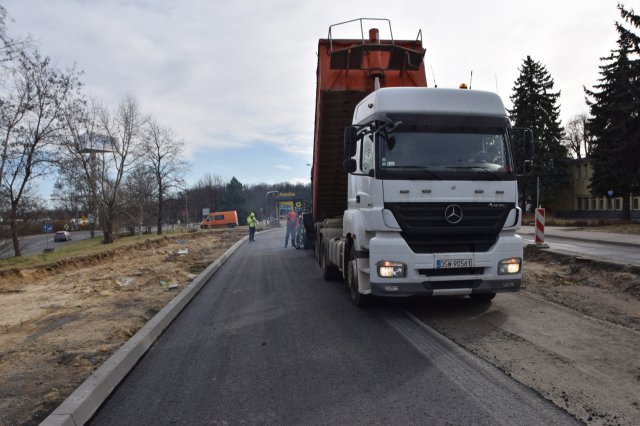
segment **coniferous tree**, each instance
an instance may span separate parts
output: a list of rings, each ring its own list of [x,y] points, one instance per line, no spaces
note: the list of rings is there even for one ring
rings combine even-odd
[[[226,186],[224,206],[226,210],[236,210],[238,213],[240,223],[243,225],[248,214],[245,204],[246,204],[245,187],[237,178],[233,177]]]
[[[640,36],[628,29],[618,22],[616,26],[618,33],[617,49],[611,51],[610,55],[600,59],[606,63],[600,66],[601,77],[593,92],[585,89],[592,117],[587,125],[595,139],[591,156],[593,171],[591,182],[591,190],[594,195],[605,196],[612,191],[614,196],[623,196],[623,213],[628,220],[630,216],[630,203],[629,194],[640,192],[640,59]],[[640,17],[625,9],[621,4],[618,7],[624,20],[636,29],[640,28]]]
[[[533,131],[535,143],[535,155],[532,174],[519,178],[519,187],[521,192],[523,208],[528,206],[532,209],[536,207],[536,201],[543,205],[552,207],[558,193],[566,184],[567,180],[568,153],[566,147],[562,143],[563,134],[559,119],[559,105],[557,104],[560,93],[553,91],[554,83],[545,66],[527,56],[520,69],[520,74],[514,85],[512,97],[513,107],[509,112],[515,129],[513,141],[516,161],[520,167],[524,162],[524,155],[522,129],[527,128]],[[539,179],[540,199],[536,200]]]

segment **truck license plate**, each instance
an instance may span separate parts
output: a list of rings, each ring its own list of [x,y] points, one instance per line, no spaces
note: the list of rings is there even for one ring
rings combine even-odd
[[[455,268],[467,268],[472,267],[472,259],[437,259],[436,262],[436,269]]]

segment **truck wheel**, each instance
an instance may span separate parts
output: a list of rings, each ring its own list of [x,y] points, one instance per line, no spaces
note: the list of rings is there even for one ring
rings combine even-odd
[[[338,271],[335,265],[331,265],[328,260],[325,253],[321,252],[320,258],[321,264],[322,276],[325,281],[332,281],[337,279],[338,275]]]
[[[321,264],[322,246],[321,241],[322,243],[322,237],[321,232],[320,232],[322,228],[321,224],[317,223],[314,225],[315,233],[314,248],[316,261],[317,261],[320,266]]]
[[[491,301],[496,295],[496,293],[492,292],[488,293],[480,293],[472,294],[470,295],[470,299],[475,302],[482,303],[487,303]]]
[[[351,302],[358,307],[365,307],[370,305],[373,300],[371,295],[367,295],[361,294],[358,290],[358,275],[356,263],[354,254],[352,249],[347,269],[347,283],[349,290]]]

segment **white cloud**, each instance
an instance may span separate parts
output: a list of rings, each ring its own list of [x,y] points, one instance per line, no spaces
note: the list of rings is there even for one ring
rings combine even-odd
[[[619,19],[616,3],[597,0],[541,0],[534,2],[491,0],[484,1],[426,2],[422,0],[406,0],[401,7],[387,0],[304,2],[290,0],[221,2],[206,0],[126,0],[108,1],[64,0],[7,0],[4,5],[16,22],[9,27],[13,34],[30,32],[41,44],[41,50],[62,64],[76,63],[84,72],[85,91],[113,107],[128,93],[139,99],[142,108],[173,129],[186,142],[187,154],[209,152],[221,157],[227,149],[268,145],[274,153],[296,154],[303,164],[312,158],[318,38],[327,38],[329,25],[367,15],[390,18],[395,39],[414,39],[420,28],[427,52],[425,58],[429,85],[433,85],[432,68],[439,87],[457,87],[460,82],[468,82],[473,69],[473,88],[499,92],[507,106],[520,64],[527,55],[547,66],[561,94],[562,119],[586,110],[582,86],[592,87],[597,82],[599,59],[615,47],[614,21]],[[630,8],[640,9],[639,0],[623,2]],[[360,36],[339,32],[336,27],[336,36]],[[284,174],[277,181],[291,179]]]

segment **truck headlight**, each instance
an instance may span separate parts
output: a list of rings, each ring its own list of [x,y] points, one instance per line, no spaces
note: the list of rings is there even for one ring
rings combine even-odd
[[[378,276],[385,278],[402,278],[406,277],[406,266],[403,262],[387,261],[382,261],[377,263]]]
[[[521,271],[522,258],[510,258],[508,259],[504,259],[498,262],[498,269],[497,271],[498,275],[516,274]]]

